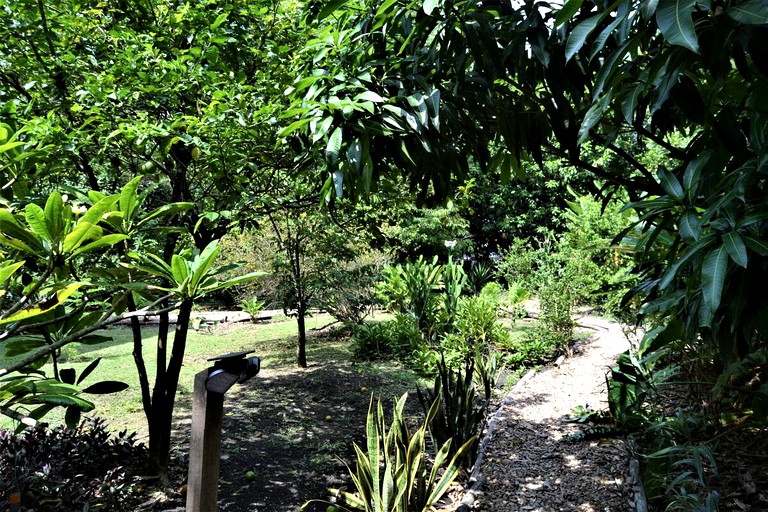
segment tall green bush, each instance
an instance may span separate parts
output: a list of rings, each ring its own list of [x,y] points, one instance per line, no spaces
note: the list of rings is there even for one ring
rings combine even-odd
[[[395,402],[391,424],[387,427],[385,414],[380,401],[375,408],[372,396],[366,423],[366,444],[362,448],[355,443],[356,461],[354,468],[347,466],[353,484],[354,492],[338,489],[330,489],[331,494],[344,509],[371,512],[393,511],[400,512],[430,512],[458,475],[460,464],[474,439],[468,441],[454,451],[456,455],[450,456],[452,441],[448,440],[437,448],[432,458],[429,453],[426,440],[427,426],[435,416],[440,405],[439,400],[430,406],[425,422],[411,434],[404,413],[407,393]],[[303,504],[302,509],[311,503]]]
[[[385,272],[385,277],[378,287],[379,295],[391,310],[410,314],[414,319],[421,330],[431,339],[438,317],[439,299],[438,292],[443,272],[443,267],[437,263],[436,257],[430,263],[419,257],[416,261],[389,267]]]

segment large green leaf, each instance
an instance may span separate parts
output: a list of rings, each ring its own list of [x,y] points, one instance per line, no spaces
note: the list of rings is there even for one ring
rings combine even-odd
[[[731,5],[727,11],[728,15],[737,22],[749,25],[763,25],[768,24],[768,3],[764,0],[748,0],[742,3]]]
[[[210,293],[216,291],[221,290],[240,284],[247,282],[256,278],[267,274],[267,272],[259,271],[255,271],[223,281],[216,281],[214,285],[204,287],[199,290],[200,294],[205,293]]]
[[[337,127],[331,135],[328,141],[325,152],[325,156],[329,169],[333,169],[338,161],[338,157],[343,138],[343,130],[341,127]]]
[[[185,258],[177,254],[173,254],[171,262],[171,271],[175,285],[180,286],[186,286],[188,283],[188,279],[190,275],[189,263]]]
[[[683,197],[684,191],[682,186],[679,181],[673,173],[662,167],[660,167],[657,173],[660,183],[665,192],[671,197],[675,199],[680,199]]]
[[[61,194],[55,191],[50,194],[46,202],[45,209],[45,218],[48,230],[52,240],[60,240],[63,236],[65,231],[64,212],[64,203]]]
[[[729,255],[733,261],[742,267],[746,268],[748,264],[748,258],[745,245],[741,237],[738,232],[733,231],[723,235],[723,242]]]
[[[698,214],[693,209],[687,209],[681,217],[679,224],[679,231],[681,236],[686,242],[691,243],[695,242],[701,234],[701,228]]]
[[[110,196],[105,196],[88,209],[79,220],[78,223],[89,223],[95,225],[99,223],[107,212],[113,208],[120,198],[117,194]]]
[[[24,261],[19,262],[10,263],[8,262],[3,262],[2,267],[0,267],[0,287],[20,268],[24,265]]]
[[[189,210],[194,208],[195,204],[191,202],[177,202],[164,205],[154,210],[141,219],[138,225],[141,225],[155,218],[169,216],[180,212]]]
[[[81,220],[70,233],[68,233],[64,239],[63,252],[66,254],[72,253],[83,245],[87,241],[101,237],[103,231],[100,227],[87,221],[83,221]]]
[[[583,3],[583,0],[567,0],[562,7],[558,13],[555,20],[554,28],[557,28],[571,20],[581,7]]]
[[[190,297],[195,297],[198,293],[198,287],[203,280],[208,274],[214,263],[220,251],[218,242],[214,240],[204,248],[200,254],[194,258],[192,265],[192,275],[189,284],[189,288],[188,292]]]
[[[704,259],[701,270],[702,291],[704,303],[710,311],[714,312],[719,307],[723,288],[725,281],[727,266],[729,259],[728,251],[725,245],[719,245],[712,250]]]
[[[33,203],[28,203],[25,208],[25,217],[27,222],[34,233],[41,238],[45,240],[52,241],[52,237],[50,233],[46,222],[44,210],[39,206]]]
[[[110,234],[108,235],[102,236],[96,240],[80,247],[71,254],[68,259],[70,259],[84,253],[92,252],[96,250],[111,246],[130,237],[128,235],[118,234]]]
[[[582,48],[590,34],[594,31],[597,26],[604,17],[603,15],[596,15],[581,22],[573,29],[568,38],[565,50],[566,60],[569,60]]]
[[[21,226],[13,214],[8,209],[0,209],[0,231],[4,236],[0,241],[3,241],[5,244],[28,253],[37,255],[43,248],[40,239],[32,232]]]
[[[91,402],[78,397],[66,394],[42,394],[40,395],[34,395],[34,400],[29,400],[32,402],[38,402],[48,404],[68,407],[71,406],[79,408],[82,412],[88,412],[94,409],[95,405]]]
[[[687,48],[694,52],[698,53],[699,45],[692,18],[692,13],[698,0],[660,0],[656,13],[656,18],[658,26],[664,37],[670,44],[682,46]]]
[[[125,222],[130,222],[135,214],[140,204],[137,193],[142,176],[137,176],[126,184],[123,188],[119,196],[119,203],[118,203],[120,211],[123,212],[123,217]]]
[[[743,240],[749,248],[756,252],[762,256],[768,256],[768,241],[764,240],[764,239],[752,236],[744,236]]]
[[[65,301],[70,296],[81,287],[89,283],[77,282],[58,290],[53,296],[29,307],[21,310],[7,317],[0,320],[0,325],[25,320],[42,314],[52,309]]]

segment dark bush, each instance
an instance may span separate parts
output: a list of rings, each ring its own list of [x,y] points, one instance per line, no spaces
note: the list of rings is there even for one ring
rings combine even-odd
[[[114,511],[127,511],[135,509],[137,497],[134,486],[135,476],[144,466],[146,451],[144,446],[136,442],[135,435],[122,432],[115,436],[110,435],[102,419],[86,419],[76,430],[62,426],[51,429],[38,426],[18,434],[5,430],[0,430],[0,494],[4,499],[16,493],[21,497],[21,510],[50,511],[72,511],[100,509]]]

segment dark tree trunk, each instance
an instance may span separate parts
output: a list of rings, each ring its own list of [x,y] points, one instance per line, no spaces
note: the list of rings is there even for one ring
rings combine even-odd
[[[302,300],[297,309],[298,342],[297,357],[297,363],[303,368],[307,368],[306,349],[306,330],[305,319],[307,306]]]
[[[167,354],[167,337],[168,325],[167,314],[161,317],[161,326],[158,338],[158,371],[152,396],[151,413],[148,417],[149,431],[149,452],[150,462],[165,487],[169,484],[168,467],[170,456],[170,438],[175,400],[179,377],[185,351],[188,331],[193,301],[187,298],[180,305],[176,327],[170,359],[166,369],[165,358]],[[163,360],[159,359],[162,354]]]

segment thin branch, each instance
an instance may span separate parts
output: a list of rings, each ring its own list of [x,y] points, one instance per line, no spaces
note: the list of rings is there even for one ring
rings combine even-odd
[[[29,102],[33,99],[32,95],[21,85],[17,79],[7,74],[0,72],[0,79],[1,79],[8,84],[20,94],[23,95]]]
[[[688,154],[683,150],[666,141],[643,126],[639,127],[635,128],[639,134],[649,139],[659,146],[665,149],[669,152],[671,157],[680,160],[685,160]]]
[[[41,19],[43,30],[46,40],[48,44],[50,53],[52,58],[56,58],[55,46],[54,46],[50,31],[47,20],[47,17],[45,11],[45,7],[42,0],[38,0],[37,4]]]
[[[149,305],[141,310],[123,315],[113,316],[116,307],[110,307],[98,321],[92,325],[58,340],[51,345],[45,348],[32,353],[17,361],[12,364],[7,368],[0,369],[0,376],[2,376],[19,370],[30,364],[70,343],[74,342],[91,333],[128,318],[135,316],[148,315],[150,309],[163,301],[167,300],[174,295],[168,294]],[[151,312],[152,315],[162,314],[176,309],[176,306],[174,306]]]
[[[597,133],[593,133],[592,136],[596,142],[609,149],[622,158],[641,173],[650,182],[655,182],[656,180],[652,173],[641,163],[635,158],[623,149],[612,143],[610,143],[601,135]]]
[[[38,422],[34,419],[8,407],[0,406],[0,413],[13,419],[21,423],[32,427],[36,426]]]

